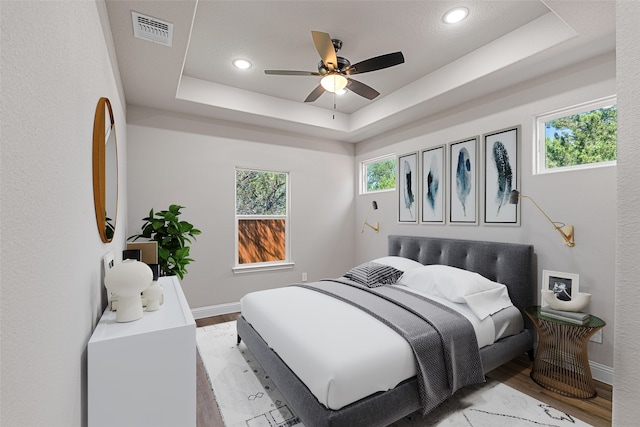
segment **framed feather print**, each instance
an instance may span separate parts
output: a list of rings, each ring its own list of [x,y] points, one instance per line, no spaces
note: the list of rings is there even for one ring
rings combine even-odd
[[[509,198],[512,190],[519,188],[519,167],[520,125],[484,135],[484,224],[519,225],[519,204],[509,204]]]
[[[445,224],[445,186],[446,180],[445,169],[446,165],[445,161],[446,153],[445,146],[441,145],[433,148],[422,150],[421,155],[422,172],[421,210],[421,222],[431,224]]]
[[[417,207],[418,203],[417,197],[419,197],[418,186],[418,152],[406,154],[398,157],[398,218],[400,223],[418,223],[418,211]]]
[[[478,175],[477,171],[478,165],[478,136],[472,138],[455,142],[449,144],[449,160],[450,164],[449,173],[449,217],[450,223],[476,225],[478,224]]]

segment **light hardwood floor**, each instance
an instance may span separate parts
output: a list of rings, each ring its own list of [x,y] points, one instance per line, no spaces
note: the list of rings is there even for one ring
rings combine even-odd
[[[542,388],[532,381],[529,376],[531,365],[528,356],[524,355],[487,374],[488,377],[495,379],[585,422],[597,427],[604,427],[611,426],[612,397],[612,390],[611,386],[596,381],[597,397],[590,399],[579,399],[567,398]],[[224,427],[214,396],[211,390],[203,364],[198,353],[197,358],[197,427]],[[235,320],[238,313],[199,319],[195,322],[198,327]]]

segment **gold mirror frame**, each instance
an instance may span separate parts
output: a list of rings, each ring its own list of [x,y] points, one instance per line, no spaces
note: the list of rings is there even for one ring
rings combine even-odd
[[[118,182],[117,173],[117,144],[115,134],[115,123],[112,108],[108,98],[103,97],[98,100],[94,119],[93,140],[93,183],[95,212],[98,230],[102,241],[107,243],[112,241],[116,223]],[[114,147],[109,147],[109,154],[106,146],[112,142]],[[107,113],[109,118],[109,123],[107,123]],[[110,203],[106,204],[109,197]]]

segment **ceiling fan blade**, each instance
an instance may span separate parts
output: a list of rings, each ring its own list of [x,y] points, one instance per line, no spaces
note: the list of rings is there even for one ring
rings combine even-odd
[[[402,52],[395,52],[368,59],[352,65],[348,67],[345,73],[350,75],[374,71],[390,67],[404,63],[404,57]]]
[[[376,90],[365,84],[355,80],[347,78],[348,82],[346,87],[353,92],[357,94],[370,100],[375,98],[380,94]]]
[[[300,76],[320,76],[321,74],[317,72],[304,71],[282,70],[264,70],[264,73],[268,75],[277,75]]]
[[[305,100],[304,102],[313,102],[318,99],[320,95],[322,95],[325,91],[325,89],[320,85],[318,85],[308,96]]]
[[[324,32],[312,31],[312,36],[314,44],[323,62],[329,69],[329,71],[333,71],[337,66],[337,58],[335,50],[333,43],[329,34]]]

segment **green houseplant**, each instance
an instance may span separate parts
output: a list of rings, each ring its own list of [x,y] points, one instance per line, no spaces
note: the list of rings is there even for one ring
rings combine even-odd
[[[171,204],[168,210],[164,210],[157,212],[151,209],[148,217],[143,218],[142,233],[131,236],[127,239],[135,241],[140,238],[144,238],[158,242],[158,263],[164,275],[175,275],[182,279],[187,272],[186,266],[195,260],[189,257],[191,238],[195,240],[195,236],[201,234],[201,231],[188,222],[179,220],[180,211],[184,206]]]

